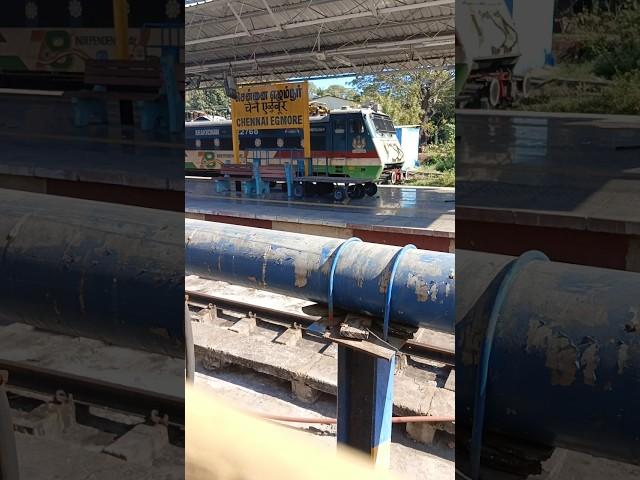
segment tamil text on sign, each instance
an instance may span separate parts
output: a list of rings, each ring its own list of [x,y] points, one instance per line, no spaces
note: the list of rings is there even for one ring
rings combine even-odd
[[[263,129],[304,128],[305,115],[308,115],[308,92],[306,83],[277,83],[279,84],[244,86],[239,88],[238,95],[232,106],[232,115],[235,129]]]

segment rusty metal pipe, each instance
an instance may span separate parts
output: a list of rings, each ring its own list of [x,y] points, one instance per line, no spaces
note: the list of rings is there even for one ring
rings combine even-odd
[[[182,232],[182,215],[150,209],[0,189],[0,319],[9,322],[22,322],[47,330],[70,335],[90,337],[119,345],[184,357],[184,288]]]
[[[485,431],[544,445],[572,449],[631,463],[640,463],[640,279],[640,274],[546,261],[538,257],[522,265],[513,276],[498,313],[487,372]],[[478,378],[480,354],[491,314],[495,307],[497,294],[515,261],[515,257],[457,250],[456,255],[458,274],[466,279],[458,288],[456,311],[456,372],[457,380],[456,405],[457,425],[466,428],[474,424],[474,387]]]
[[[337,308],[383,318],[387,302],[386,294],[391,275],[396,265],[389,311],[391,321],[416,326],[425,325],[445,331],[453,331],[455,287],[454,270],[454,255],[415,249],[407,250],[399,256],[400,247],[330,238],[186,219],[185,224],[185,273],[244,286],[257,288],[323,303],[330,303],[330,286],[334,287],[332,302]]]

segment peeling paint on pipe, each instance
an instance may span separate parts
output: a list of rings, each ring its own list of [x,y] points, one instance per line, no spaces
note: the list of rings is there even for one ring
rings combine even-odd
[[[0,189],[0,319],[11,322],[21,322],[54,332],[99,339],[109,343],[184,357],[184,279],[183,274],[182,215],[142,208]]]
[[[545,445],[571,449],[636,464],[640,462],[640,274],[629,272],[535,260],[523,267],[512,284],[499,315],[488,372],[485,430]],[[458,287],[456,321],[456,419],[459,426],[471,425],[473,418],[473,395],[481,346],[499,285],[514,257],[458,250],[456,254],[458,273],[465,281]]]
[[[271,291],[327,304],[329,274],[336,250],[344,240],[187,219],[185,223],[185,259],[186,273],[198,276]],[[455,292],[454,255],[415,249],[407,251],[399,263],[394,281],[390,321],[416,326],[427,325],[433,328],[452,332],[454,323]],[[399,247],[360,242],[352,242],[343,249],[337,264],[334,281],[334,305],[338,308],[383,318],[385,296],[394,257]]]

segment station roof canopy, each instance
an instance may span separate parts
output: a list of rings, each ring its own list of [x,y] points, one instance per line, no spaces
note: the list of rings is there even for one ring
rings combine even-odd
[[[201,87],[220,84],[226,72],[231,72],[239,83],[250,82],[382,73],[391,70],[406,70],[453,65],[455,52],[454,26],[455,0],[187,0],[185,9],[187,70],[188,88]]]

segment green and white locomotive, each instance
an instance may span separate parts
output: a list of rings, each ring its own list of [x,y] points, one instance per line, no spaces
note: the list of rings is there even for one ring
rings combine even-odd
[[[312,156],[309,176],[340,179],[353,179],[356,188],[367,186],[367,193],[375,192],[375,184],[391,176],[390,172],[399,171],[405,159],[393,123],[389,116],[368,108],[344,108],[324,114],[310,117],[311,149]],[[187,122],[185,128],[186,143],[185,160],[186,173],[190,175],[219,175],[223,165],[234,163],[231,121],[226,120]],[[262,165],[282,165],[303,158],[302,129],[279,129],[275,130],[239,130],[240,163],[248,164],[259,158]]]

